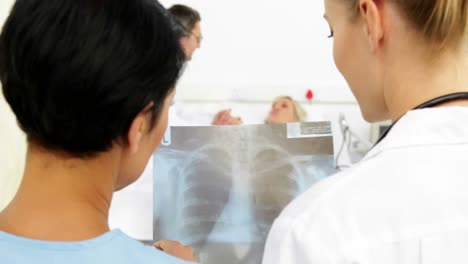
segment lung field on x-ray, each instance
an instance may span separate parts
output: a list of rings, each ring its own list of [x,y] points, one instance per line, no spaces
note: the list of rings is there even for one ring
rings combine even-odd
[[[266,238],[269,230],[274,220],[285,206],[295,198],[299,192],[300,188],[297,177],[301,177],[300,172],[291,159],[290,155],[284,151],[278,148],[271,147],[263,149],[256,154],[252,168],[252,189],[253,207],[259,234],[262,238]]]
[[[223,210],[229,198],[230,191],[232,187],[232,167],[231,159],[228,153],[218,148],[210,147],[197,150],[197,154],[190,157],[188,161],[182,169],[180,176],[184,178],[181,188],[182,196],[182,227],[181,231],[182,235],[187,237],[191,245],[200,247],[204,243],[218,221]],[[216,158],[216,162],[212,161]]]

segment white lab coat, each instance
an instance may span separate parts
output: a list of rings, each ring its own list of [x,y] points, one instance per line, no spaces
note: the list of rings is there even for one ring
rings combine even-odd
[[[345,171],[320,182],[290,204],[275,222],[268,239],[263,264],[328,264],[332,263],[353,264],[468,264],[468,108],[460,107],[445,107],[411,111],[397,123],[386,138],[369,152],[362,162]]]

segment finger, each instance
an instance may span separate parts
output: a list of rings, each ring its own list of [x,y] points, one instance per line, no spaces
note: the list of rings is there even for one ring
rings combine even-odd
[[[160,250],[163,250],[163,244],[162,246],[163,242],[164,241],[158,241],[152,245],[154,246],[154,247]]]
[[[229,113],[225,113],[220,119],[220,123],[223,124],[229,124],[229,122],[231,118]]]
[[[193,249],[192,248],[188,246],[182,245],[182,246],[187,252],[190,256],[193,255]]]
[[[231,116],[231,110],[227,110],[223,113],[222,117],[225,118],[230,118]]]
[[[220,110],[219,115],[221,115],[221,116],[231,112],[231,109],[225,109],[221,111]]]
[[[237,118],[231,118],[229,122],[231,125],[237,125],[238,123]]]
[[[217,113],[213,119],[213,122],[211,123],[216,124],[218,121],[219,123],[219,120],[221,115],[219,112],[218,115]]]
[[[215,119],[217,119],[221,116],[223,115],[225,110],[221,110],[223,111],[219,111],[215,116]]]
[[[168,249],[172,247],[180,246],[181,244],[175,241],[169,240],[160,240],[155,243],[154,246],[164,251],[164,250]]]
[[[223,122],[225,122],[226,116],[230,116],[230,109],[226,109],[219,112],[218,113],[215,117],[212,123],[212,124],[219,125],[224,125]]]

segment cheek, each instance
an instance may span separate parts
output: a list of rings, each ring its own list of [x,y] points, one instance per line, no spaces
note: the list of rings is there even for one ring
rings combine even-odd
[[[193,50],[197,49],[198,47],[198,43],[196,39],[194,38],[192,38],[192,45],[191,46]]]
[[[180,42],[183,49],[186,54],[187,54],[188,52],[189,54],[192,49],[192,43],[190,39],[186,37],[182,38]]]
[[[348,74],[348,64],[350,53],[345,41],[344,41],[338,36],[336,36],[334,40],[333,47],[333,56],[335,64],[337,68],[344,77],[346,78]]]
[[[357,97],[357,93],[359,92],[355,90],[362,86],[362,80],[366,78],[365,64],[365,60],[361,45],[356,37],[356,34],[351,31],[351,29],[348,29],[347,34],[343,32],[345,34],[337,34],[334,43],[333,54],[335,63],[337,68],[347,82],[354,95]]]

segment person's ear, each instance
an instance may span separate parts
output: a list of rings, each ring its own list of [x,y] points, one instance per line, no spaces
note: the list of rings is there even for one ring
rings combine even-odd
[[[384,0],[360,0],[359,3],[360,14],[364,22],[363,29],[367,37],[370,49],[372,53],[377,52],[382,46],[383,41],[384,37],[384,25],[383,14]]]
[[[189,41],[189,36],[185,36],[185,35],[181,37],[180,36],[179,41],[180,45],[182,46],[184,50],[187,48]]]
[[[151,102],[141,111],[137,115],[132,122],[129,128],[127,135],[128,148],[132,154],[136,153],[141,145],[143,136],[147,133],[151,125],[151,114],[152,116],[151,110],[154,104],[155,103]]]

